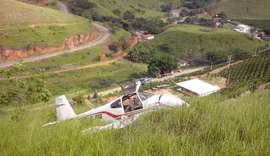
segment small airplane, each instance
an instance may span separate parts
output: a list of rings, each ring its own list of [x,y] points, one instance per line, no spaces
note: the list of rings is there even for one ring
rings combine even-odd
[[[147,111],[154,110],[161,108],[168,108],[180,106],[190,106],[186,102],[174,96],[167,94],[163,94],[155,95],[150,93],[144,92],[138,92],[141,85],[140,81],[136,82],[132,80],[128,80],[120,83],[119,84],[123,91],[124,95],[102,106],[98,107],[77,115],[72,108],[67,99],[64,95],[60,96],[56,98],[56,109],[57,121],[46,124],[42,127],[51,125],[71,119],[88,117],[89,116],[111,122],[112,123],[104,126],[99,126],[91,128],[87,130],[83,131],[83,133],[88,132],[94,132],[98,130],[105,129],[115,129],[124,127],[128,125],[138,118],[142,113]]]

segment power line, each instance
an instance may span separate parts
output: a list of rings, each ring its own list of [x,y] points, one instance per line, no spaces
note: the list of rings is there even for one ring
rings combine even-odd
[[[228,74],[226,83],[228,84],[230,82],[230,78],[231,72],[230,74],[231,70],[230,70],[232,58],[233,55],[229,55],[228,58],[228,62],[227,60],[228,64]]]

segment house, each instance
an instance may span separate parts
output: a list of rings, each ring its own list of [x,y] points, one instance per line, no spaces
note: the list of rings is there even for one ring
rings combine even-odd
[[[250,33],[251,31],[251,27],[246,25],[241,24],[237,25],[237,27],[233,30],[243,33]]]
[[[178,64],[180,67],[184,67],[189,65],[188,62],[182,59],[178,59]]]
[[[186,94],[194,96],[205,96],[211,94],[220,90],[220,87],[212,85],[196,78],[197,79],[194,79],[182,82],[176,84],[178,88],[178,90]]]
[[[148,35],[143,35],[143,38],[146,40],[150,40],[154,39],[154,35],[150,34],[146,34]]]

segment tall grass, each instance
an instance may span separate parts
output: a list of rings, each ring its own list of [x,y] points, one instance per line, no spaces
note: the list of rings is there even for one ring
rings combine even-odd
[[[103,124],[97,120],[90,119],[69,121],[52,127],[42,128],[39,126],[54,119],[54,108],[47,109],[33,112],[26,112],[23,119],[18,122],[10,121],[11,114],[5,108],[1,113],[1,120],[0,129],[1,133],[0,146],[0,155],[269,155],[270,150],[269,146],[270,140],[270,122],[269,118],[270,104],[269,106],[270,97],[269,90],[260,89],[248,97],[240,97],[234,100],[219,101],[220,97],[215,95],[202,98],[189,98],[188,102],[192,105],[188,108],[178,108],[167,110],[161,110],[146,114],[129,126],[123,129],[98,132],[94,134],[81,135],[81,131],[91,126]],[[84,107],[76,109],[88,109]]]

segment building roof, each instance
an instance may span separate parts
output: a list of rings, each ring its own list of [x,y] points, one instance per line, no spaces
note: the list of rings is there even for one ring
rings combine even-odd
[[[178,83],[177,82],[177,86],[179,86],[189,90],[200,95],[206,94],[220,90],[220,87],[212,85],[198,79],[193,79],[191,80],[186,81]]]
[[[239,24],[238,26],[237,24],[237,27],[248,28],[249,28],[251,27],[243,24]]]

